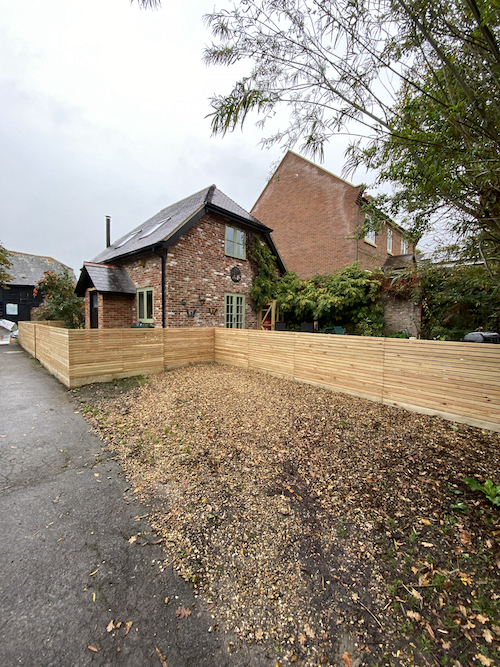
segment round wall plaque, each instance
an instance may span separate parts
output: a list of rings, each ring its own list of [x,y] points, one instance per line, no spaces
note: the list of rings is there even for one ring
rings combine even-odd
[[[232,268],[230,274],[232,281],[236,283],[240,282],[241,278],[241,273],[240,269],[236,266]]]

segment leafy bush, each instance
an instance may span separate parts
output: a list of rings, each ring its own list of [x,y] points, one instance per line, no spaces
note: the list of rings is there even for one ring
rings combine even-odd
[[[34,290],[34,296],[39,292],[44,296],[44,300],[40,307],[40,312],[43,312],[44,319],[51,320],[63,320],[67,328],[79,328],[83,327],[84,321],[84,300],[75,294],[75,283],[66,268],[62,273],[58,274],[52,271],[45,272],[43,279],[38,282]]]
[[[461,340],[465,334],[478,328],[498,330],[500,311],[500,283],[498,275],[490,275],[482,265],[464,265],[452,266],[434,265],[430,264],[420,264],[417,270],[413,269],[385,275],[382,281],[382,290],[393,296],[408,299],[422,304],[422,322],[421,337],[428,339],[451,340]]]
[[[328,275],[317,275],[307,280],[302,280],[293,272],[288,273],[276,283],[274,294],[282,315],[294,325],[304,321],[319,320],[320,326],[343,325],[349,332],[361,335],[381,335],[384,324],[382,307],[378,302],[381,284],[379,277],[360,269],[356,263],[351,266],[336,271]]]

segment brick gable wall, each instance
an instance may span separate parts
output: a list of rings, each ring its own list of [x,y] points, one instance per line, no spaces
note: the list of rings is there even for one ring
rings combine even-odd
[[[360,187],[354,186],[295,154],[289,151],[273,175],[250,213],[273,230],[273,238],[288,270],[296,272],[301,278],[308,278],[318,273],[329,273],[359,260],[361,268],[372,270],[382,265],[387,257],[387,231],[384,227],[376,237],[376,245],[352,238],[365,220],[358,202]],[[393,254],[401,254],[401,232],[394,227],[393,234]]]
[[[225,255],[225,219],[214,214],[206,214],[166,251],[160,251],[165,257],[165,327],[189,327],[193,326],[224,327],[225,293],[241,294],[246,296],[245,328],[257,329],[257,314],[252,308],[250,293],[256,269],[254,261],[237,259]],[[153,287],[154,327],[162,327],[161,277],[161,258],[150,251],[138,257],[115,263],[124,268],[137,289]],[[99,295],[99,328],[108,328],[107,324],[113,322],[118,327],[129,327],[137,318],[137,298],[129,299]],[[235,265],[241,270],[241,280],[237,284],[231,279],[230,272]],[[87,292],[86,299],[86,326],[90,327],[90,312]],[[240,226],[247,234],[247,246],[254,234]],[[193,317],[188,316],[186,311],[195,312]],[[200,295],[206,300],[200,303]],[[210,309],[217,309],[213,315]],[[227,223],[237,227],[236,223]],[[185,298],[186,304],[181,303]]]

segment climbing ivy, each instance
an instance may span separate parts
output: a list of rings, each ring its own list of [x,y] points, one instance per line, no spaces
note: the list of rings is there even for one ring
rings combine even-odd
[[[277,283],[279,279],[275,258],[267,244],[263,244],[255,234],[248,249],[248,256],[256,265],[256,273],[253,279],[250,296],[257,308],[261,308],[265,304],[275,298],[275,291]]]

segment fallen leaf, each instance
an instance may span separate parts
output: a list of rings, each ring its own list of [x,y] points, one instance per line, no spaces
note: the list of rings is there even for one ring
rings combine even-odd
[[[490,643],[494,640],[494,636],[493,635],[489,629],[485,628],[484,630],[483,628],[483,636],[487,643]]]
[[[342,657],[343,660],[346,667],[351,667],[352,659],[350,654],[346,651],[345,651]]]
[[[303,633],[299,633],[298,637],[300,645],[304,645],[306,641],[306,638],[304,634]]]
[[[407,612],[407,616],[412,619],[418,622],[419,621],[421,620],[421,615],[417,612],[413,612],[415,611],[408,610]]]
[[[166,658],[162,655],[160,651],[156,645],[154,645],[156,651],[162,667],[168,667],[167,665]]]
[[[412,589],[411,587],[410,592],[414,597],[420,601],[424,600],[423,599],[421,594],[413,588]]]
[[[493,625],[492,628],[492,629],[498,637],[499,635],[500,637],[500,626]]]
[[[428,622],[426,622],[425,625],[425,627],[427,631],[431,638],[435,640],[435,635],[432,628]]]
[[[429,542],[421,542],[422,546],[430,548],[435,546],[434,545],[434,544]]]
[[[429,572],[419,577],[419,586],[427,586],[432,579],[433,575],[432,571]]]
[[[475,657],[480,662],[487,667],[492,667],[490,666],[494,664],[494,661],[486,656],[485,656],[481,654],[476,654]]]
[[[141,487],[136,487],[133,492],[134,494],[138,492],[139,491]]]
[[[176,611],[176,617],[179,618],[186,618],[191,615],[191,610],[186,608],[182,606],[180,606]]]
[[[489,618],[483,615],[477,613],[476,618],[480,623],[484,624],[488,622]]]
[[[132,544],[133,543],[137,540],[137,535],[135,535],[131,537],[128,541],[128,542]]]
[[[89,645],[88,644],[87,648],[92,651],[97,653],[98,651],[98,649],[96,647]]]
[[[128,636],[127,635],[130,631],[131,628],[133,624],[134,623],[130,621],[125,623],[126,628],[124,636]]]
[[[466,531],[462,531],[460,534],[460,540],[463,545],[466,546],[470,544],[472,540],[472,536],[470,532]]]
[[[424,518],[421,518],[419,519],[421,523],[427,526],[431,525],[431,521],[428,520]]]
[[[112,631],[116,627],[113,620],[111,620],[106,628],[106,629],[108,633]]]
[[[168,604],[169,600],[169,599],[168,595],[164,600],[165,604]]]
[[[458,607],[457,607],[459,610],[463,615],[465,618],[467,615],[467,611],[464,605],[458,605]]]
[[[446,642],[442,639],[441,638],[442,646],[443,650],[449,650],[451,647],[451,643],[450,641]]]
[[[259,628],[259,629],[256,630],[255,634],[255,638],[258,642],[259,641],[263,639],[263,630]]]

